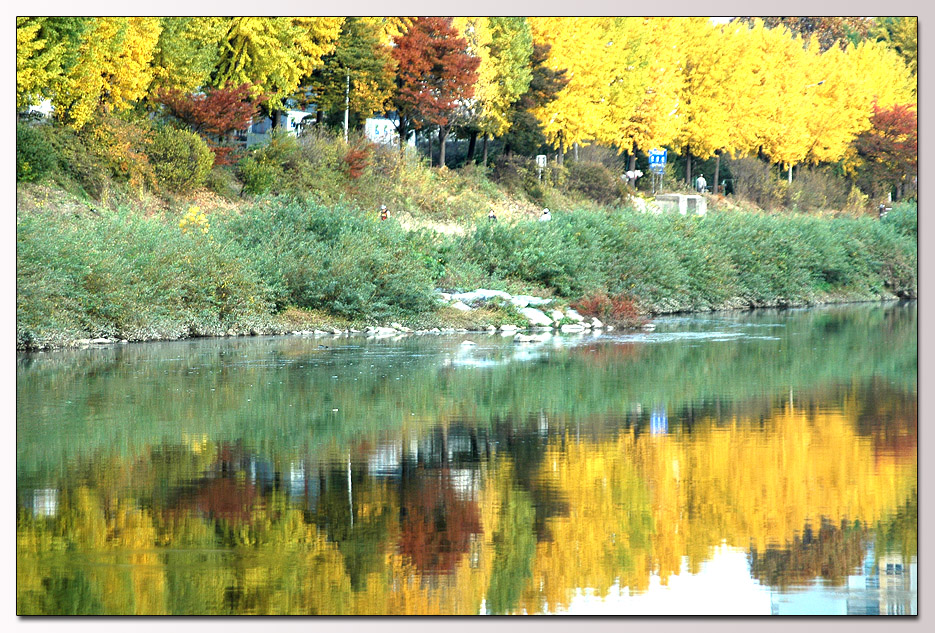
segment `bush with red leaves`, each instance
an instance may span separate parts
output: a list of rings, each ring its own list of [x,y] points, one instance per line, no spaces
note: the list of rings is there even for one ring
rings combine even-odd
[[[355,180],[361,176],[366,168],[369,164],[370,149],[367,145],[351,146],[344,157],[344,167],[349,178]]]
[[[577,301],[571,306],[584,316],[596,317],[607,325],[612,325],[616,327],[637,327],[647,322],[646,318],[642,316],[634,300],[627,295],[621,294],[611,296],[604,292],[596,292]]]

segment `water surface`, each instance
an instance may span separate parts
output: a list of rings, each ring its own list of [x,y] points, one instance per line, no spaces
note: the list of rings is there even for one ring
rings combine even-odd
[[[915,303],[663,318],[654,332],[551,336],[523,345],[501,335],[212,339],[18,355],[17,362],[17,607],[19,614],[466,614],[489,613],[712,614],[908,614],[917,612],[917,311]]]

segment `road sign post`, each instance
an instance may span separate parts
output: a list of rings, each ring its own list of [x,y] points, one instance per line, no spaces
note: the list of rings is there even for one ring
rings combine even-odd
[[[652,178],[653,194],[655,194],[657,189],[657,180],[659,189],[662,187],[662,180],[667,158],[667,149],[651,149],[648,154],[650,170],[652,174]]]

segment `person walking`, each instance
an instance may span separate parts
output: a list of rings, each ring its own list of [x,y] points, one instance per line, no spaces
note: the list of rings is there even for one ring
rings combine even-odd
[[[705,192],[707,183],[703,175],[699,174],[698,178],[697,178],[695,183],[697,191],[701,193]]]
[[[388,218],[388,211],[386,205],[381,205],[380,208],[380,219],[381,221],[389,219]]]

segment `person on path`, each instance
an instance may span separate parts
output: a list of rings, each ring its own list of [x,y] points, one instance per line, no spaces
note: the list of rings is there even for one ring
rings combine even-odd
[[[707,183],[703,175],[699,175],[695,183],[697,192],[705,192]]]
[[[380,219],[381,221],[389,219],[388,218],[388,213],[386,205],[381,205],[380,208]]]
[[[542,222],[546,222],[551,220],[552,218],[550,212],[548,208],[545,208],[542,213],[538,220]]]

